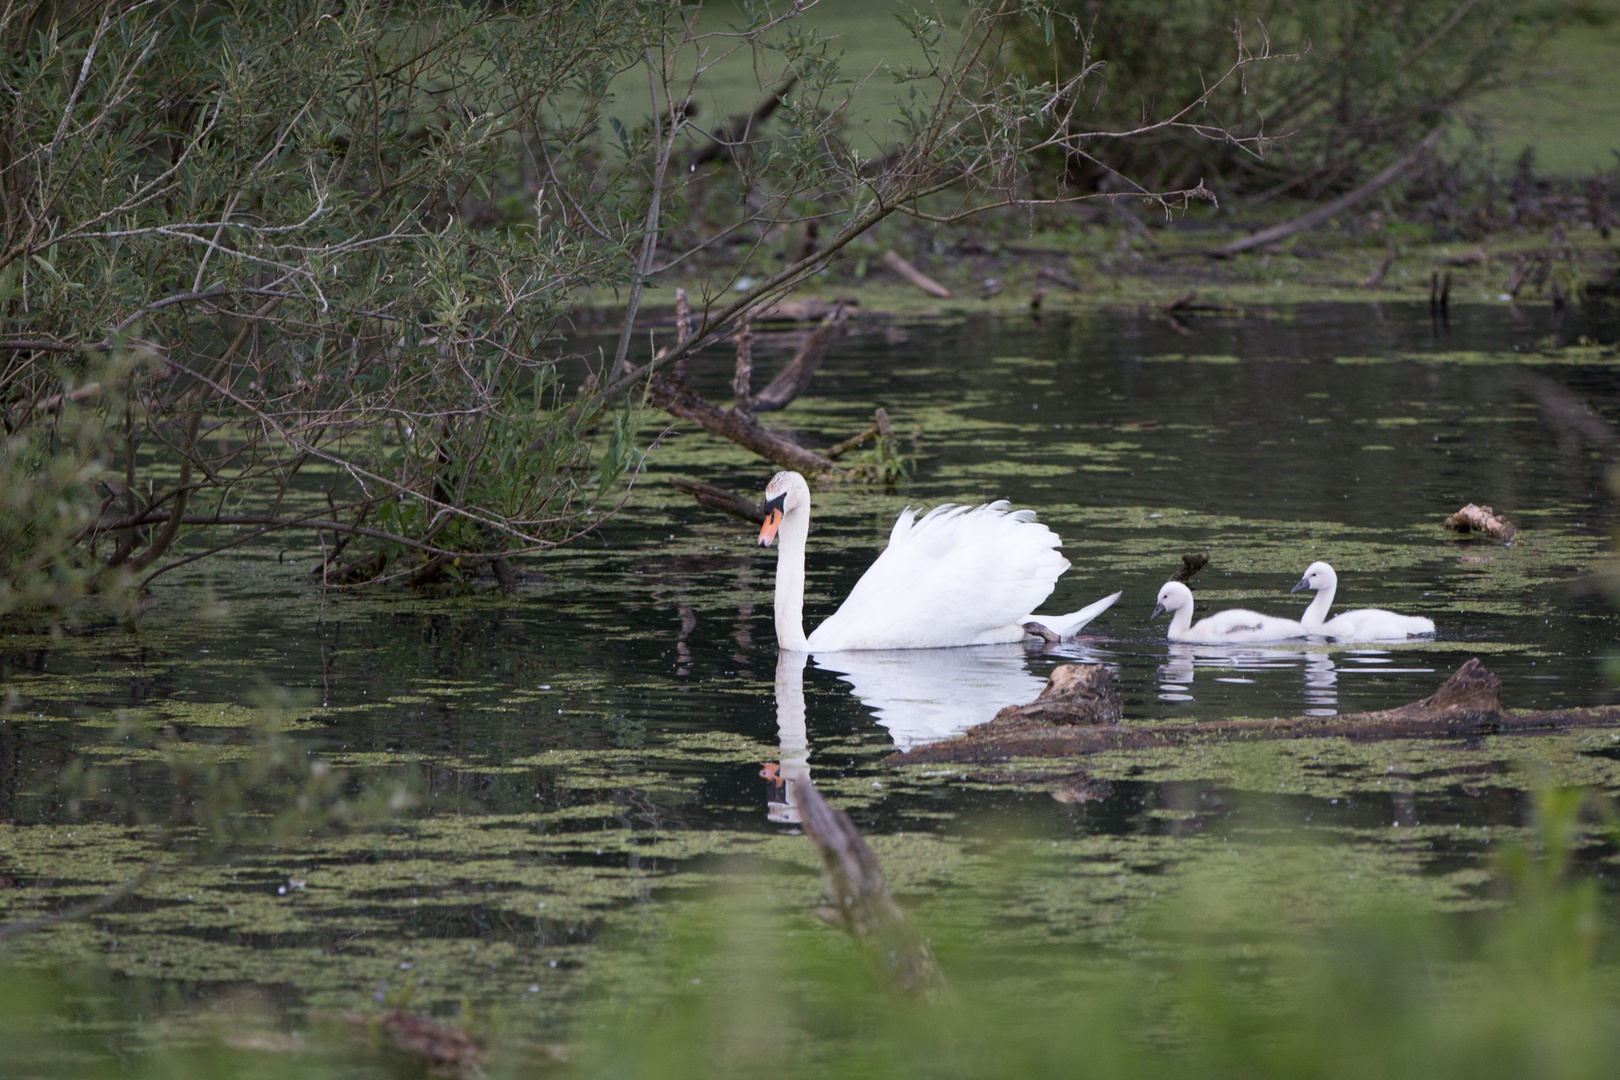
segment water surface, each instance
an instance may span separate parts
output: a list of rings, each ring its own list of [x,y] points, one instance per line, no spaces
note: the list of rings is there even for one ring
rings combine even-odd
[[[1063,768],[990,775],[883,765],[892,750],[953,732],[1035,695],[1053,664],[1080,657],[1115,668],[1130,724],[1344,712],[1393,706],[1425,695],[1470,655],[1502,675],[1506,705],[1542,709],[1611,700],[1604,672],[1620,623],[1611,604],[1579,583],[1606,549],[1613,520],[1604,450],[1546,416],[1525,380],[1552,379],[1608,419],[1620,418],[1620,362],[1612,345],[1620,325],[1612,310],[1459,309],[1446,327],[1417,307],[1346,304],[1177,323],[1145,314],[1095,313],[1061,319],[903,324],[857,319],[805,398],[769,421],[825,446],[865,427],[878,404],[917,439],[914,478],[898,491],[838,486],[816,492],[806,619],[827,615],[878,551],[901,507],[1002,498],[1039,510],[1071,561],[1048,610],[1071,610],[1117,588],[1125,595],[1080,644],[779,659],[770,619],[775,551],[757,548],[749,528],[694,506],[666,484],[676,474],[755,492],[772,470],[699,432],[667,436],[630,504],[595,537],[532,564],[517,595],[320,594],[307,580],[312,551],[256,547],[166,580],[137,624],[3,639],[6,715],[0,733],[0,916],[26,916],[94,896],[154,856],[166,869],[118,909],[37,936],[22,955],[83,959],[112,974],[109,1031],[125,1033],[192,1000],[255,987],[295,1026],[312,1010],[353,1009],[404,990],[429,1011],[500,1008],[518,1032],[564,1035],[585,986],[634,989],[634,948],[699,887],[758,870],[786,910],[807,911],[818,895],[813,856],[774,777],[808,773],[871,836],[902,902],[926,927],[969,926],[1000,953],[1058,969],[1131,947],[1155,897],[1180,875],[1226,873],[1236,849],[1275,843],[1326,875],[1449,908],[1476,905],[1490,850],[1521,827],[1526,764],[1564,780],[1616,788],[1620,741],[1605,730],[1525,739],[1350,744],[1337,739],[1105,755]],[[189,740],[230,743],[273,687],[288,692],[296,739],[358,776],[406,776],[422,802],[397,825],[193,864],[155,851],[141,818],[162,815],[173,792],[152,754],[110,736],[120,714],[169,719]],[[1148,617],[1156,590],[1187,552],[1212,558],[1193,584],[1201,602],[1297,616],[1304,599],[1287,592],[1311,560],[1328,559],[1340,574],[1339,608],[1377,605],[1434,619],[1436,639],[1385,646],[1172,647]],[[1516,547],[1456,541],[1438,523],[1468,501],[1491,504],[1525,530]],[[71,808],[58,776],[74,760],[100,763],[106,799]],[[724,398],[730,359],[718,352],[694,366],[703,389]],[[755,363],[768,371],[796,342],[789,333],[761,339]],[[1582,856],[1602,872],[1607,848]]]

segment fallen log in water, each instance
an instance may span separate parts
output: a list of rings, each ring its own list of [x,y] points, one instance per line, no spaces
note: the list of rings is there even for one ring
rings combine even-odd
[[[1448,517],[1443,524],[1447,529],[1465,534],[1477,533],[1504,544],[1512,544],[1517,532],[1516,528],[1504,518],[1496,514],[1491,506],[1481,506],[1469,503]]]
[[[783,409],[808,387],[815,372],[823,361],[830,345],[840,330],[846,318],[846,309],[840,304],[834,308],[810,334],[800,349],[760,394],[754,396],[750,403],[750,411],[756,413]]]
[[[1055,668],[1035,702],[1005,707],[985,726],[1006,733],[1058,725],[1117,723],[1122,715],[1122,704],[1109,669],[1099,664],[1064,664]]]
[[[1082,756],[1110,750],[1159,748],[1223,742],[1316,738],[1345,738],[1360,742],[1404,738],[1447,738],[1540,733],[1577,728],[1620,726],[1620,706],[1600,706],[1583,709],[1516,711],[1504,709],[1499,702],[1500,680],[1476,658],[1468,660],[1431,697],[1391,710],[1334,716],[1148,725],[1097,722],[1088,725],[1013,723],[996,726],[1000,717],[956,737],[890,755],[884,762],[893,765],[1003,762],[1019,758],[1056,758]]]
[[[847,931],[864,946],[872,950],[889,977],[902,989],[931,998],[944,987],[944,978],[926,941],[907,921],[890,894],[878,858],[865,843],[846,812],[829,807],[807,777],[799,782],[795,791],[805,833],[817,847],[821,861],[823,882],[830,905],[816,910],[819,915]]]
[[[914,286],[930,295],[940,298],[948,298],[952,296],[950,290],[924,274],[890,248],[882,258],[882,264]]]
[[[823,476],[842,479],[846,474],[831,461],[800,446],[785,436],[763,426],[746,410],[724,410],[693,391],[662,376],[655,375],[648,384],[648,398],[651,403],[676,417],[690,421],[710,432],[719,435],[784,468],[799,471],[808,477]]]

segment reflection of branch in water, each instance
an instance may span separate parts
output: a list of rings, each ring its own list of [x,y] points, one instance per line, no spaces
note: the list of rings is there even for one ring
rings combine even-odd
[[[742,654],[734,654],[735,659],[742,663],[748,663],[747,653],[753,649],[753,642],[751,626],[754,614],[753,593],[751,581],[751,569],[745,560],[739,564],[736,582],[736,590],[741,598],[738,604],[738,618],[733,638],[742,650]]]
[[[689,676],[692,656],[688,640],[696,628],[697,622],[694,609],[690,603],[680,605],[678,611],[680,623],[676,646],[677,656],[676,676],[681,677]]]

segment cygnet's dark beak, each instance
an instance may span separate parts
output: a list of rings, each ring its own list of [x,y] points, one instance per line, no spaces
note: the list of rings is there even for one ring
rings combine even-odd
[[[783,494],[771,499],[767,499],[764,505],[765,515],[762,529],[758,541],[760,546],[770,546],[776,535],[784,516],[785,491]]]
[[[1291,590],[1291,593],[1296,593],[1311,588],[1308,579],[1303,577]]]
[[[1162,602],[1157,602],[1150,617],[1150,621],[1151,621],[1167,611]]]

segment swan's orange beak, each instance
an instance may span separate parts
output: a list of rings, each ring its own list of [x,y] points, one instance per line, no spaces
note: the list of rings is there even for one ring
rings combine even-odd
[[[785,510],[785,493],[769,499],[764,502],[763,509],[765,513],[764,520],[759,539],[760,546],[770,546],[776,535],[784,516]]]
[[[781,509],[772,509],[766,515],[759,538],[759,545],[768,547],[772,544],[783,517]]]

